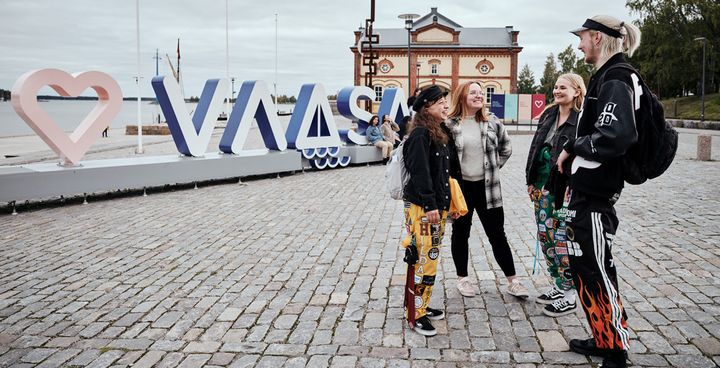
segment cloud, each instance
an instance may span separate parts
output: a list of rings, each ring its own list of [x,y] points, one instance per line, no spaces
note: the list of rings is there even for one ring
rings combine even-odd
[[[278,13],[278,94],[296,95],[303,83],[322,82],[329,93],[353,83],[353,58],[349,49],[354,39],[353,33],[369,15],[369,1],[294,1],[267,0],[260,2],[229,1],[230,75],[236,78],[236,88],[242,80],[265,80],[271,86],[275,77],[275,13]],[[126,96],[135,96],[136,54],[135,2],[124,0],[75,0],[53,1],[26,0],[4,3],[0,18],[0,88],[8,89],[21,74],[33,69],[54,67],[73,72],[93,69],[104,71],[116,78]],[[556,54],[570,44],[577,45],[577,39],[567,31],[576,27],[590,16],[603,13],[631,20],[622,0],[568,2],[555,0],[540,2],[527,0],[505,1],[386,1],[376,1],[376,28],[401,28],[403,23],[396,15],[409,12],[423,15],[436,5],[440,12],[465,27],[501,27],[509,25],[520,31],[519,42],[525,48],[520,54],[519,69],[527,62],[539,80],[547,53]],[[140,58],[144,95],[153,95],[148,82],[155,72],[155,50],[160,49],[160,74],[170,74],[165,54],[175,63],[177,38],[181,39],[181,65],[187,95],[199,95],[206,78],[225,77],[225,1],[202,1],[140,0],[141,53]]]

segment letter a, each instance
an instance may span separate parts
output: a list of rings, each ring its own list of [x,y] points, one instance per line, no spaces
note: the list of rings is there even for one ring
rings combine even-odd
[[[397,123],[401,122],[404,116],[409,116],[410,112],[406,102],[403,89],[393,88],[389,88],[384,91],[381,104],[378,110],[378,114],[381,120],[384,115],[389,115],[391,119]]]
[[[338,148],[341,144],[340,138],[328,100],[323,87],[321,84],[305,84],[301,88],[296,106],[291,117],[288,128],[286,132],[286,139],[290,148],[303,150],[308,149],[331,148]]]
[[[247,81],[242,84],[235,104],[230,115],[224,132],[221,138],[219,147],[222,152],[238,154],[243,150],[253,119],[257,121],[265,146],[271,150],[284,151],[287,147],[287,142],[282,127],[278,118],[276,107],[272,100],[269,90],[263,81]]]

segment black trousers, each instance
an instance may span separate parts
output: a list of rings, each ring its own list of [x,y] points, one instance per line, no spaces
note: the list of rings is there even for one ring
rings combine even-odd
[[[613,240],[619,223],[612,203],[607,199],[588,196],[573,190],[568,208],[566,233],[568,241],[568,250],[573,279],[578,292],[578,296],[590,325],[597,347],[620,351],[627,350],[629,338],[625,312],[622,305],[618,289],[617,274],[612,255]]]
[[[504,229],[504,211],[502,207],[487,209],[484,180],[472,181],[459,180],[460,185],[468,208],[468,214],[453,221],[451,241],[451,250],[458,277],[468,277],[468,241],[472,224],[473,211],[477,213],[485,232],[492,247],[494,257],[506,277],[516,275],[512,253]]]

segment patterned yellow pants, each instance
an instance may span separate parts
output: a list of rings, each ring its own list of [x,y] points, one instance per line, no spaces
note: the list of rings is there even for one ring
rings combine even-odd
[[[418,319],[425,315],[432,292],[437,270],[437,265],[440,253],[440,247],[444,232],[447,215],[447,211],[441,211],[440,216],[441,222],[437,224],[433,224],[429,223],[422,208],[409,202],[405,202],[404,210],[408,235],[402,242],[403,247],[413,246],[417,248],[417,252],[419,259],[414,267],[415,275],[415,301],[415,318]]]

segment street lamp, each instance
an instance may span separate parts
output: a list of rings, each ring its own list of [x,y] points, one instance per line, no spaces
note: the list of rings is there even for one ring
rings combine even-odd
[[[235,77],[232,77],[231,80],[232,85],[231,90],[231,100],[234,100],[235,92],[234,86],[235,82]]]
[[[411,82],[411,31],[413,27],[413,20],[421,16],[417,14],[408,13],[406,14],[400,14],[397,18],[405,20],[405,28],[408,32],[408,86],[407,84],[408,97],[411,92],[410,88]]]
[[[420,73],[421,63],[417,62],[416,65],[416,89],[419,88],[420,80]],[[413,93],[414,95],[414,91],[413,89]]]
[[[703,42],[703,57],[702,68],[701,91],[701,113],[700,118],[701,122],[704,122],[705,92],[705,63],[706,47],[707,39],[704,37],[698,37],[693,40]]]

